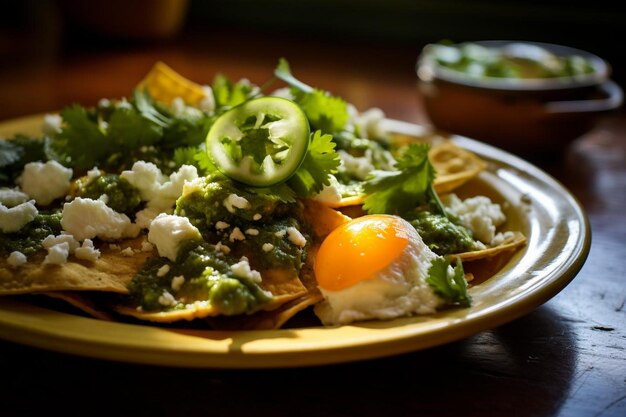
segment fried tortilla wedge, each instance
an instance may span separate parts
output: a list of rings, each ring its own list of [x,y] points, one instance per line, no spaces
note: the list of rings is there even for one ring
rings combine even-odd
[[[460,186],[480,173],[487,165],[484,161],[474,154],[459,147],[451,141],[446,141],[431,147],[429,154],[429,158],[437,173],[434,183],[435,190],[440,194],[448,192]]]
[[[320,202],[313,200],[307,200],[306,204],[304,205],[303,216],[305,222],[312,227],[312,231],[318,239],[323,239],[336,228],[345,223],[351,220],[351,218],[344,214]]]
[[[473,251],[450,255],[451,259],[459,259],[464,262],[478,260],[493,257],[507,251],[513,250],[525,244],[526,242],[526,237],[520,232],[511,232],[511,235],[500,244],[499,245],[481,250]]]
[[[0,295],[23,294],[56,291],[100,291],[124,294],[128,293],[127,285],[132,279],[141,265],[151,256],[151,252],[142,252],[136,248],[140,248],[144,238],[137,238],[119,245],[120,248],[111,249],[108,244],[100,245],[101,257],[94,262],[83,261],[70,256],[67,263],[60,265],[43,265],[44,253],[39,253],[32,256],[26,264],[16,268],[12,268],[7,264],[5,259],[0,259]],[[125,256],[122,250],[126,248],[136,249],[132,256]]]
[[[56,291],[54,292],[45,292],[40,294],[42,295],[61,300],[95,318],[108,321],[113,321],[114,319],[111,314],[98,306],[93,300],[93,298],[85,294],[73,291]]]
[[[154,65],[150,71],[136,88],[147,90],[155,100],[168,105],[176,98],[181,97],[186,103],[194,105],[199,103],[202,99],[206,98],[207,94],[202,86],[186,78],[179,74],[170,67],[164,63],[159,61]]]
[[[215,317],[208,319],[209,324],[216,330],[272,330],[281,328],[287,321],[303,310],[323,300],[323,296],[319,293],[315,294],[307,294],[303,296],[284,304],[275,310],[269,311],[261,311],[249,316]]]
[[[211,317],[221,315],[223,312],[209,301],[204,299],[191,299],[187,295],[184,307],[177,306],[176,309],[161,311],[144,311],[136,306],[132,306],[121,304],[111,306],[114,310],[121,314],[131,316],[141,320],[166,323],[184,320],[190,321],[195,319]],[[274,310],[278,308],[282,305],[306,294],[307,294],[307,289],[296,275],[282,270],[270,270],[262,271],[262,281],[260,285],[263,290],[270,292],[273,296],[269,303],[263,306],[263,310]]]

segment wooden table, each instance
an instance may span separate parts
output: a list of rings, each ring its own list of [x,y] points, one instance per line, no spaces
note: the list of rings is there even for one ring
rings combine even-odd
[[[572,283],[550,301],[533,312],[510,323],[445,346],[385,359],[316,368],[251,371],[189,370],[116,363],[70,356],[0,341],[0,415],[33,415],[37,412],[54,410],[67,415],[193,415],[350,416],[354,415],[503,416],[626,416],[626,272],[626,114],[619,112],[607,116],[596,129],[575,142],[557,158],[530,160],[562,181],[585,206],[592,226],[593,242],[587,262]],[[0,77],[0,120],[57,109],[76,101],[89,106],[102,97],[125,96],[156,60],[163,60],[190,78],[207,84],[218,71],[236,79],[244,76],[259,84],[268,79],[280,55],[288,58],[297,77],[346,98],[360,109],[380,106],[389,117],[420,123],[428,122],[416,98],[414,66],[418,48],[371,43],[310,41],[260,33],[236,34],[221,30],[198,35],[188,35],[172,42],[109,46],[93,52],[83,49],[66,51],[53,59],[15,67],[2,67]]]

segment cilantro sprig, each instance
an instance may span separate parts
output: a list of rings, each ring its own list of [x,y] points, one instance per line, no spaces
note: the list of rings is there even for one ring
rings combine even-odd
[[[426,283],[430,285],[434,292],[441,297],[448,303],[452,305],[458,305],[462,307],[469,307],[471,304],[471,298],[467,292],[467,283],[464,276],[464,270],[461,262],[459,259],[454,268],[450,268],[450,259],[443,257],[438,257],[433,260],[427,274]]]
[[[307,197],[319,192],[323,189],[324,186],[330,184],[330,174],[336,173],[340,163],[339,155],[335,151],[336,144],[333,141],[331,135],[325,134],[318,130],[311,134],[311,138],[308,151],[302,163],[296,172],[288,181],[288,185],[301,197]]]
[[[135,90],[132,102],[122,101],[106,109],[98,108],[90,110],[78,105],[69,106],[60,112],[64,124],[60,132],[51,137],[50,147],[55,159],[79,172],[83,172],[95,166],[112,171],[130,167],[135,160],[142,159],[157,163],[163,168],[170,168],[169,163],[182,157],[174,158],[175,150],[182,147],[196,147],[202,143],[214,117],[199,111],[176,117],[167,109],[154,102],[147,92]]]
[[[433,187],[436,172],[428,157],[430,146],[426,144],[410,144],[398,159],[394,171],[383,171],[377,170],[373,171],[369,178],[363,185],[364,192],[367,196],[364,202],[364,209],[371,214],[390,214],[405,215],[420,205],[427,204],[433,205],[436,211],[445,215],[445,211]]]
[[[310,122],[312,130],[321,130],[322,133],[331,134],[339,133],[344,129],[349,118],[347,107],[347,103],[342,99],[336,96],[332,96],[329,92],[312,87],[295,78],[291,72],[288,62],[282,57],[274,73],[276,77],[289,85],[295,101],[302,108]]]

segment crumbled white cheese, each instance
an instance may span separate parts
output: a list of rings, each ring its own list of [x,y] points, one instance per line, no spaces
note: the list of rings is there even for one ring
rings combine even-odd
[[[120,251],[120,252],[123,256],[130,257],[134,256],[134,252],[132,248],[130,247],[128,247]]]
[[[160,256],[175,261],[181,242],[192,239],[197,240],[201,240],[201,235],[198,229],[190,223],[189,218],[172,215],[162,213],[154,219],[150,225],[148,236],[148,240],[155,245]]]
[[[85,239],[83,242],[81,247],[75,249],[74,254],[76,258],[89,261],[94,262],[100,257],[100,251],[94,247],[92,239]]]
[[[246,198],[239,196],[236,194],[230,194],[223,202],[224,207],[231,213],[235,213],[235,208],[242,209],[247,209],[251,207],[249,202]]]
[[[442,202],[450,212],[458,218],[464,226],[472,231],[474,238],[486,244],[491,245],[495,237],[496,227],[504,223],[506,218],[499,205],[492,202],[488,197],[482,196],[477,196],[462,200],[454,194],[449,194],[442,197]]]
[[[229,254],[231,250],[229,247],[223,244],[221,243],[223,242],[218,242],[215,246],[215,250],[221,252],[225,254]]]
[[[197,168],[190,165],[182,165],[177,172],[172,173],[168,179],[155,164],[143,161],[138,161],[133,164],[132,170],[123,171],[119,176],[125,179],[132,185],[138,189],[142,200],[147,202],[147,208],[158,210],[160,212],[171,212],[176,200],[181,196],[184,184],[198,178]]]
[[[225,253],[227,256],[230,252],[230,248],[222,243],[223,242],[217,242],[215,245],[215,250],[219,252]]]
[[[185,104],[184,100],[180,97],[176,97],[171,101],[170,108],[170,109],[172,113],[175,117],[180,117],[184,114],[185,110]]]
[[[158,269],[156,275],[158,277],[162,277],[166,275],[170,270],[170,265],[166,264],[165,264]]]
[[[357,129],[360,137],[367,139],[387,139],[389,135],[387,131],[382,127],[382,123],[385,119],[385,114],[380,108],[372,108],[360,113],[353,106],[349,106],[349,112],[350,119]]]
[[[238,227],[235,227],[229,236],[229,240],[230,242],[234,242],[236,240],[242,241],[245,240],[245,236]]]
[[[135,216],[135,223],[139,228],[144,229],[148,229],[152,221],[160,214],[160,210],[149,208],[145,208],[145,209],[138,211]]]
[[[0,188],[0,204],[10,208],[29,201],[29,196],[22,192],[17,189],[5,188]]]
[[[255,221],[257,221],[261,219],[262,217],[263,216],[259,213],[257,213],[253,215],[252,219]]]
[[[109,202],[109,196],[106,194],[101,194],[98,199],[106,204]]]
[[[153,245],[149,242],[146,240],[144,240],[141,245],[141,252],[150,252],[154,249],[154,245]]]
[[[51,264],[60,265],[66,263],[68,257],[70,253],[70,247],[68,242],[62,242],[52,246],[48,248],[48,253],[44,259],[43,264]]]
[[[160,304],[166,307],[172,306],[176,306],[177,302],[173,295],[167,291],[163,291],[163,293],[159,296],[158,300],[159,304]]]
[[[247,279],[251,280],[253,282],[258,283],[262,281],[261,274],[257,271],[251,269],[247,258],[243,257],[238,263],[231,265],[230,269],[236,277]]]
[[[119,245],[115,244],[109,244],[109,248],[112,250],[119,250],[122,248]]]
[[[42,129],[43,133],[47,135],[53,135],[61,132],[62,128],[62,117],[58,114],[45,114],[44,117]]]
[[[501,232],[496,234],[490,243],[490,246],[498,246],[504,243],[508,240],[512,238],[515,234],[511,231],[507,231],[505,232]]]
[[[361,180],[365,180],[368,176],[375,168],[371,159],[371,151],[366,149],[364,156],[360,157],[356,157],[343,150],[337,152],[341,160],[341,169],[357,179]]]
[[[220,231],[228,228],[229,226],[230,228],[230,224],[227,223],[222,221],[217,221],[215,224],[215,228]]]
[[[295,245],[300,247],[304,247],[305,246],[307,242],[305,237],[303,236],[299,230],[292,226],[291,226],[286,229],[288,236],[289,241]]]
[[[270,243],[264,243],[262,246],[262,250],[265,252],[269,252],[274,249],[274,245]]]
[[[72,169],[65,167],[55,161],[47,161],[46,163],[38,162],[32,162],[25,165],[23,173],[16,181],[21,187],[22,191],[29,195],[31,198],[35,199],[38,205],[47,205],[51,203],[56,199],[65,196],[69,190],[73,172]]]
[[[248,229],[246,229],[244,233],[252,236],[256,236],[259,235],[259,231],[258,229],[250,228]]]
[[[215,100],[213,91],[211,87],[207,85],[202,86],[205,97],[200,100],[197,105],[199,109],[206,113],[211,114],[215,111]]]
[[[327,203],[337,203],[342,200],[342,196],[339,190],[339,183],[334,175],[329,175],[329,179],[330,181],[329,185],[325,185],[321,191],[317,194],[313,196],[314,200]]]
[[[99,178],[102,174],[102,172],[97,168],[99,167],[94,166],[93,168],[88,171],[87,172],[87,183],[89,183],[95,179]]]
[[[0,230],[4,233],[10,233],[18,231],[23,227],[34,219],[38,213],[33,200],[8,208],[2,204],[0,204]]]
[[[9,266],[15,268],[26,263],[27,261],[27,257],[21,252],[17,251],[13,251],[7,258],[7,262]]]
[[[175,291],[179,291],[185,281],[185,277],[182,275],[174,277],[173,276],[171,283],[171,288]]]
[[[69,252],[70,254],[74,253],[76,249],[80,247],[80,243],[76,240],[74,236],[70,234],[63,233],[57,236],[49,235],[43,239],[42,244],[43,249],[50,249],[51,247],[61,243],[66,242],[68,245]]]
[[[279,238],[282,238],[286,236],[287,230],[285,229],[278,231],[274,233],[275,236]]]
[[[71,202],[64,204],[63,208],[61,224],[64,230],[75,237],[78,240],[91,239],[98,237],[104,240],[114,240],[129,237],[136,237],[139,232],[139,227],[131,222],[129,218],[124,214],[118,213],[109,207],[102,201],[83,198],[78,197]]]

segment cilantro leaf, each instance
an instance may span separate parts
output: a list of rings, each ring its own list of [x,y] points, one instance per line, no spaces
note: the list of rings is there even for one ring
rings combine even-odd
[[[467,283],[464,276],[464,272],[462,264],[459,259],[454,269],[450,270],[450,262],[449,258],[439,257],[432,261],[426,280],[435,293],[451,304],[459,305],[463,307],[469,307],[471,304],[471,298],[467,293]]]
[[[308,150],[303,162],[296,172],[288,181],[289,186],[294,189],[299,196],[303,197],[307,197],[319,192],[324,186],[330,184],[330,179],[329,175],[336,173],[340,163],[339,155],[334,150],[336,145],[333,141],[331,135],[323,134],[318,130],[311,134],[311,139]]]
[[[432,185],[435,178],[435,170],[428,158],[429,144],[413,144],[408,146],[395,165],[396,171],[373,171],[372,176],[362,185],[367,196],[364,203],[364,208],[369,214],[382,213],[404,215],[421,204],[430,203],[437,198]]]
[[[295,100],[304,111],[313,128],[329,134],[342,131],[347,123],[349,116],[347,109],[347,104],[343,99],[332,96],[326,92],[315,88],[311,93],[296,93]]]
[[[198,148],[189,146],[191,147],[180,147],[175,149],[173,157],[173,160],[176,165],[176,169],[183,165],[196,165],[199,163],[196,159],[196,155],[198,152]]]
[[[288,62],[282,57],[274,72],[275,76],[286,83],[291,87],[296,101],[305,113],[311,124],[313,130],[320,130],[324,133],[334,134],[343,130],[349,118],[347,108],[347,104],[343,99],[331,95],[327,92],[319,89],[316,89],[300,81],[292,75]]]
[[[141,113],[132,108],[119,107],[113,112],[108,123],[107,135],[108,135],[111,149],[127,149],[131,150],[141,147],[155,144],[163,135],[163,129],[162,127],[143,117]]]
[[[23,154],[23,149],[11,141],[3,139],[0,142],[0,167],[5,167],[10,165],[20,160]]]
[[[64,125],[60,133],[55,136],[52,142],[52,149],[61,159],[62,164],[71,166],[79,170],[87,170],[100,163],[108,157],[110,153],[109,143],[104,133],[100,128],[96,121],[91,118],[86,109],[78,105],[74,105],[61,110],[61,115]]]
[[[254,86],[247,82],[240,81],[235,83],[231,82],[226,76],[219,74],[214,78],[212,88],[218,112],[222,112],[240,104],[247,100],[254,94],[256,90]]]

